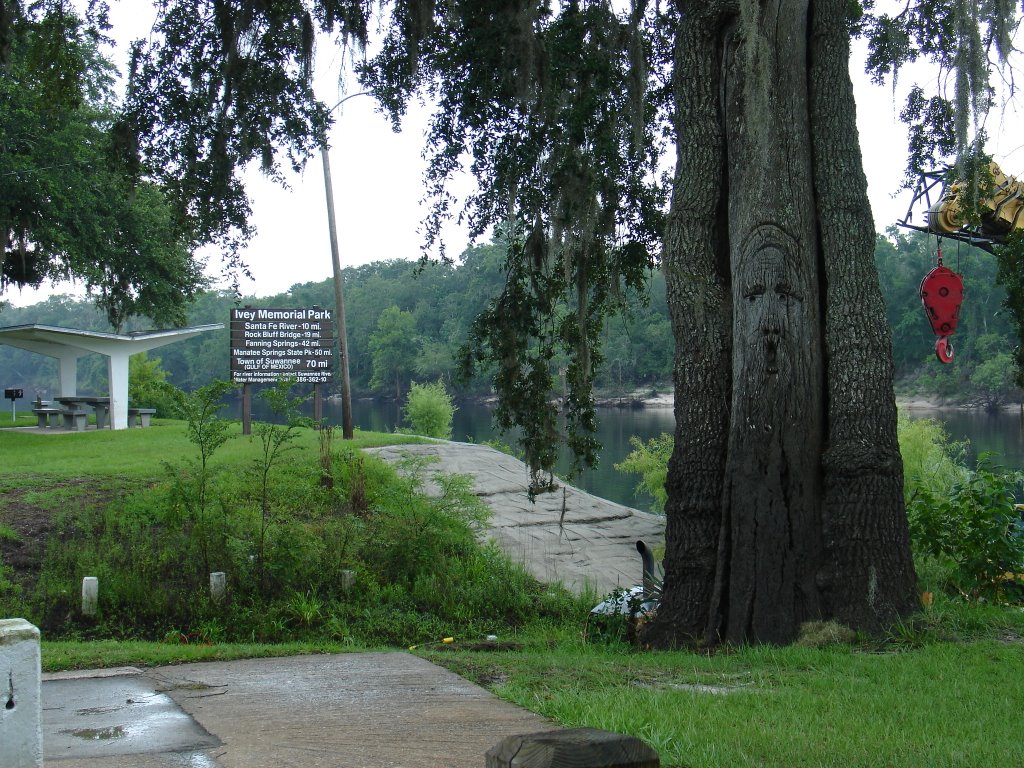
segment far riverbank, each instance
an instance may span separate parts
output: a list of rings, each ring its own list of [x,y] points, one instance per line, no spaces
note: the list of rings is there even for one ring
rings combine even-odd
[[[674,404],[674,393],[670,390],[663,393],[652,394],[639,391],[624,395],[599,395],[595,397],[595,403],[598,407],[609,408],[672,408]],[[985,412],[985,408],[980,404],[959,402],[937,396],[905,395],[896,395],[897,408],[916,411],[931,410],[963,410],[979,412]],[[1018,401],[1011,401],[1000,406],[999,411],[1020,412],[1023,405]]]
[[[659,394],[637,393],[629,401],[609,404],[609,398],[603,398],[598,406],[598,439],[602,445],[599,467],[571,480],[572,484],[598,496],[637,509],[650,510],[652,499],[635,491],[638,477],[614,469],[632,449],[631,439],[647,441],[664,433],[673,434],[675,426],[671,390]],[[968,442],[966,457],[970,463],[982,452],[995,453],[998,463],[1008,467],[1024,469],[1024,435],[1018,404],[991,415],[982,409],[958,407],[925,398],[897,398],[898,405],[912,418],[935,418],[942,421],[952,441]],[[502,435],[493,424],[494,403],[479,399],[458,400],[451,437],[456,441],[482,443],[492,442],[506,446],[515,454],[515,433]],[[363,431],[393,432],[402,425],[401,406],[393,400],[357,399],[353,401],[353,421]],[[325,403],[324,414],[330,423],[341,424],[341,401],[331,400]],[[564,477],[568,467],[568,460],[558,466],[558,473]]]

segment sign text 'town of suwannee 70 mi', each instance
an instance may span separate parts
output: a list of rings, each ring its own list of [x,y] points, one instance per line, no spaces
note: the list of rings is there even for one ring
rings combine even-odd
[[[332,381],[334,365],[334,332],[330,310],[317,308],[303,309],[274,309],[247,308],[232,310],[230,326],[231,360],[231,380],[240,383],[273,383],[282,378],[292,378],[301,383],[326,383]]]

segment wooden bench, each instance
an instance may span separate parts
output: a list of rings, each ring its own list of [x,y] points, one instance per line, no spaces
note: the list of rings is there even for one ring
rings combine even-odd
[[[128,428],[134,427],[137,425],[143,428],[150,427],[150,417],[156,413],[156,409],[148,408],[128,408]]]
[[[61,422],[62,409],[58,407],[42,406],[33,408],[33,412],[37,415],[38,422],[37,426],[40,428],[53,427],[58,427]]]

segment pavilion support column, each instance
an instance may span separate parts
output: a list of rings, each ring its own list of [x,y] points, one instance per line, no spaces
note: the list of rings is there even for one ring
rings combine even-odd
[[[110,409],[111,429],[116,430],[128,428],[128,402],[129,354],[124,352],[110,352],[108,356],[108,379],[110,391]]]
[[[77,395],[77,362],[79,355],[63,355],[58,357],[59,369],[59,397],[73,397]]]

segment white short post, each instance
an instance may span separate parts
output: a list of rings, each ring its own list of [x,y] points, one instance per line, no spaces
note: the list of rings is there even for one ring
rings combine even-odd
[[[0,698],[0,762],[7,768],[41,768],[43,764],[42,741],[42,721],[41,674],[39,630],[27,621],[18,618],[0,620]]]
[[[220,603],[224,598],[226,591],[226,574],[223,572],[210,572],[210,590],[211,598],[214,603]]]
[[[83,578],[82,587],[82,614],[85,616],[93,616],[96,614],[98,602],[98,577],[88,576]]]
[[[341,590],[346,594],[350,592],[354,586],[355,582],[355,572],[352,570],[343,570],[341,573]]]

